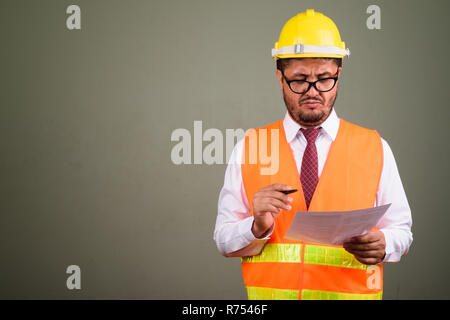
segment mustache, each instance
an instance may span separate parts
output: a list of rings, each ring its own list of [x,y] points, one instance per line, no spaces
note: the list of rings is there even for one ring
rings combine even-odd
[[[323,104],[322,98],[321,100],[319,97],[306,97],[299,100],[299,105],[308,100],[311,101],[317,101]]]

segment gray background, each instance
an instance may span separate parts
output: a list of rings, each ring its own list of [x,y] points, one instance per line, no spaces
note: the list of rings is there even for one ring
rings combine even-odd
[[[238,259],[226,259],[219,254],[212,239],[217,210],[217,201],[226,165],[174,165],[170,159],[172,131],[179,127],[193,131],[193,120],[203,120],[203,129],[250,128],[280,120],[285,111],[270,51],[285,21],[309,7],[323,12],[335,21],[352,55],[345,61],[336,108],[338,116],[368,128],[377,129],[393,149],[412,211],[414,241],[409,253],[397,264],[385,264],[384,299],[449,299],[447,271],[450,267],[447,198],[450,177],[448,168],[449,70],[448,14],[450,1],[331,1],[216,0],[162,1],[33,1],[1,0],[0,5],[1,37],[0,200],[0,298],[121,299],[246,299]],[[73,2],[81,7],[82,30],[69,32],[66,27],[66,7]],[[80,265],[82,290],[67,290],[65,269],[72,264]],[[371,3],[381,6],[381,30],[368,30],[366,9]]]

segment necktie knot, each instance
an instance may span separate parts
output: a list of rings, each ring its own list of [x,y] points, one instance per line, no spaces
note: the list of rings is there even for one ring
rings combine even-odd
[[[303,129],[302,127],[301,131],[305,137],[308,143],[315,143],[315,141],[321,129],[320,126],[319,128],[311,129]]]

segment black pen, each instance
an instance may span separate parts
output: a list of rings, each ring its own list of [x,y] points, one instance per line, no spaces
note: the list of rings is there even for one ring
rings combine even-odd
[[[288,194],[294,193],[295,192],[299,190],[297,189],[291,189],[293,190],[281,191],[281,192],[287,195]]]

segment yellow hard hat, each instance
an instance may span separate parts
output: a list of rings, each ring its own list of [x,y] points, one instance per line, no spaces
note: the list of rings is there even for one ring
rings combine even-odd
[[[350,50],[345,48],[345,44],[341,39],[339,31],[333,21],[322,13],[316,12],[312,9],[309,9],[304,12],[298,14],[287,21],[282,30],[278,42],[276,42],[272,51],[272,55],[275,59],[292,58],[322,57],[333,58],[342,58],[350,55]]]

